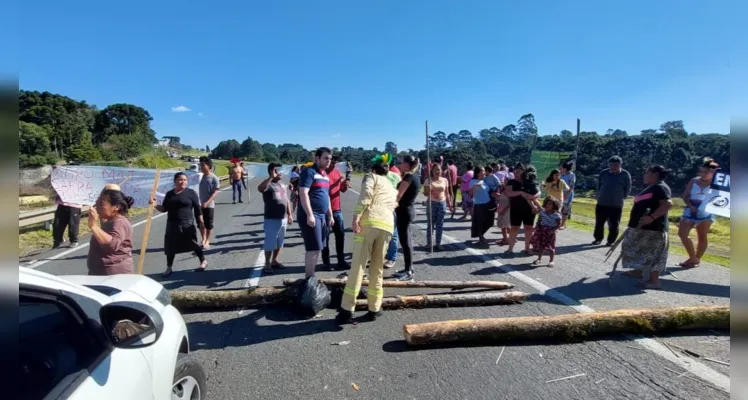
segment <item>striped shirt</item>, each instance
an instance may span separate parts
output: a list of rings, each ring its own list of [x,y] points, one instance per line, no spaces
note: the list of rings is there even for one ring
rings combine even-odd
[[[330,206],[330,199],[329,195],[330,181],[326,171],[319,171],[316,166],[312,166],[303,170],[300,175],[299,188],[309,188],[309,198],[313,214],[326,214]],[[299,213],[304,213],[303,207],[298,207]]]
[[[541,210],[539,214],[540,218],[539,219],[539,225],[547,227],[554,227],[554,228],[559,226],[562,218],[561,214],[557,212],[555,213],[549,213],[545,210]]]

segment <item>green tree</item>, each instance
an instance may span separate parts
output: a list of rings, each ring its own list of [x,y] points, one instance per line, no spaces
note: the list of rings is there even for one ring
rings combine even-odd
[[[240,147],[240,151],[241,157],[245,157],[248,161],[263,161],[263,152],[262,145],[258,141],[254,140],[249,136],[246,140],[241,143]]]

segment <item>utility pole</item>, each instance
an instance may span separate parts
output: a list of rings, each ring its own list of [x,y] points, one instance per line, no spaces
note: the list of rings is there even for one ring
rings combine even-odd
[[[429,192],[427,200],[427,214],[430,227],[427,233],[429,236],[429,241],[430,245],[429,252],[433,254],[433,237],[432,233],[434,230],[434,225],[432,213],[432,200]],[[432,163],[430,161],[430,146],[429,133],[428,122],[426,119],[425,124],[426,147],[427,155],[427,179],[431,179],[431,167]]]

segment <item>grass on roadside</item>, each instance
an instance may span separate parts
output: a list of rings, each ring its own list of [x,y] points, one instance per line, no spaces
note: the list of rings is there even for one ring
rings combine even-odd
[[[704,262],[710,263],[730,268],[730,249],[731,243],[730,220],[722,217],[716,217],[716,222],[710,227],[709,242],[709,247],[703,258]],[[568,221],[568,225],[575,229],[592,232],[594,228],[596,199],[589,197],[580,197],[575,197],[572,209],[572,219]],[[673,201],[674,205],[669,214],[670,252],[682,256],[686,257],[687,253],[680,241],[678,234],[678,222],[685,206],[684,200],[676,197]],[[625,202],[621,223],[621,231],[625,230],[628,223],[633,199]],[[692,240],[696,241],[696,233],[693,229],[690,236]],[[461,202],[461,193],[457,193],[457,202]]]
[[[730,220],[722,217],[716,217],[715,223],[710,227],[709,238],[709,247],[707,256],[716,256],[729,261],[731,236],[730,229]],[[590,226],[594,226],[595,210],[596,200],[592,198],[580,197],[574,199],[574,204],[572,210],[572,218],[576,219],[580,222]],[[683,254],[686,254],[680,243],[678,232],[678,224],[684,208],[685,204],[681,198],[675,198],[673,201],[674,205],[669,214],[669,232],[671,239],[671,244],[678,244],[672,247],[679,250],[683,250]],[[623,227],[627,226],[632,205],[632,199],[625,202],[622,216],[621,225]],[[696,233],[693,229],[690,236],[694,241],[696,238]]]
[[[23,232],[19,232],[19,256],[24,257],[34,251],[47,248],[51,248],[53,243],[53,236],[51,230],[39,229],[31,230],[35,227],[26,227]],[[90,233],[86,216],[82,216],[79,228],[79,242],[82,243],[90,240],[85,236]],[[148,209],[146,208],[132,208],[129,213],[129,219],[132,220],[146,214]],[[67,242],[68,238],[68,233],[66,229],[64,238]]]

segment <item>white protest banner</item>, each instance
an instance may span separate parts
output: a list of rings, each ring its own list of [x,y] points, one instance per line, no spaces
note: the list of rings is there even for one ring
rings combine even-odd
[[[63,202],[84,205],[93,205],[106,184],[119,184],[123,193],[134,199],[134,207],[147,207],[156,172],[155,170],[145,169],[98,166],[61,166],[54,169],[51,176],[51,184]],[[174,187],[173,177],[177,171],[161,171],[157,195],[157,201],[160,205],[166,193]],[[199,182],[199,174],[191,171],[187,171],[188,186],[197,191]]]
[[[347,161],[342,161],[344,162],[338,162],[335,166],[335,167],[340,173],[344,175],[349,172],[348,163]]]
[[[708,200],[705,209],[706,212],[728,218],[730,218],[730,175],[729,171],[725,171],[718,169],[715,173],[710,186],[714,193],[714,197]]]

